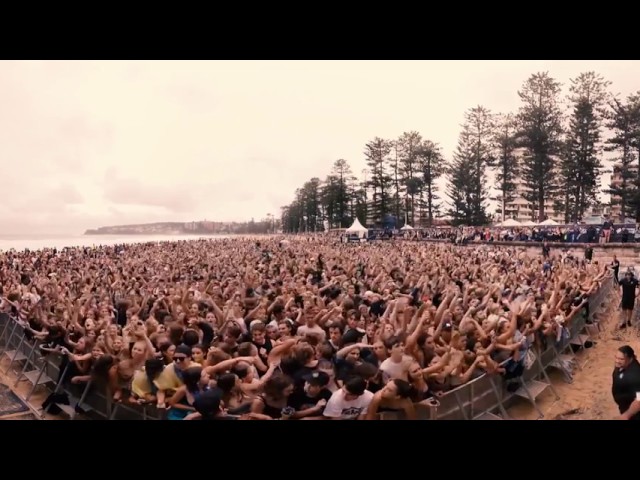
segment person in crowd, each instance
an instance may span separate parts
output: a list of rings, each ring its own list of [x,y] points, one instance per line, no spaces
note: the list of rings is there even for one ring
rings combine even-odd
[[[373,395],[371,402],[367,408],[366,420],[377,420],[379,415],[385,412],[403,412],[406,420],[412,420],[416,418],[416,415],[412,399],[413,393],[413,388],[410,383],[401,379],[395,378],[388,381],[384,388]]]
[[[366,389],[367,385],[366,380],[358,376],[354,376],[346,381],[342,388],[333,393],[326,406],[323,414],[325,418],[336,420],[362,420],[366,417],[369,407],[375,395]]]
[[[327,373],[322,371],[316,371],[309,374],[304,378],[305,382],[304,387],[302,392],[295,392],[288,398],[288,405],[296,411],[292,416],[293,419],[321,419],[325,407],[332,396],[332,392],[327,387],[331,379]]]
[[[613,280],[616,285],[620,284],[619,283],[619,275],[620,263],[617,257],[617,255],[613,255],[613,258],[611,263],[610,266],[613,276]]]
[[[619,328],[623,329],[632,326],[632,317],[635,306],[635,302],[638,295],[637,289],[640,284],[632,271],[628,270],[623,278],[619,283],[622,298],[620,306],[622,311],[622,317],[620,325],[619,323]]]
[[[96,378],[114,401],[154,404],[174,420],[241,418],[256,420],[355,419],[378,418],[387,411],[399,411],[407,418],[416,418],[410,405],[437,397],[483,374],[511,377],[521,374],[529,350],[540,347],[568,326],[610,272],[605,266],[562,258],[553,250],[531,253],[511,247],[474,245],[473,238],[492,239],[495,231],[455,230],[468,244],[417,242],[377,242],[363,247],[323,237],[266,238],[258,249],[252,239],[230,239],[170,242],[53,250],[0,252],[0,309],[16,318],[32,338],[42,341],[42,353],[62,355],[77,383]],[[623,307],[628,309],[635,299],[635,285],[623,283]],[[541,232],[517,232],[517,236],[537,235]]]
[[[619,409],[621,420],[640,420],[640,364],[633,349],[630,346],[626,345],[619,348],[615,357],[615,366],[612,377],[612,396]]]

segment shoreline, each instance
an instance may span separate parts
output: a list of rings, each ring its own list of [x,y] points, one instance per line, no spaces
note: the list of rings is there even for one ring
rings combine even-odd
[[[89,248],[122,244],[166,243],[186,241],[215,240],[247,238],[255,239],[268,237],[273,235],[259,234],[213,234],[209,235],[189,234],[170,235],[164,234],[125,235],[103,234],[102,235],[38,236],[29,237],[28,235],[20,236],[12,235],[7,238],[0,237],[0,253],[5,253],[10,251],[23,252],[27,250],[34,251],[70,248]]]

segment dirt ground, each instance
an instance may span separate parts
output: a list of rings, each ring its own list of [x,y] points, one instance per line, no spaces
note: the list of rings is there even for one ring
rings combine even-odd
[[[616,329],[620,320],[619,302],[619,297],[615,293],[609,300],[602,316],[601,333],[591,336],[596,345],[576,355],[582,369],[575,369],[572,385],[563,381],[562,375],[553,371],[549,373],[553,386],[561,399],[557,399],[549,388],[539,396],[537,400],[546,420],[611,420],[620,415],[611,396],[611,383],[615,352],[621,345],[629,344],[636,352],[640,352],[640,333],[639,326],[622,330]],[[529,402],[523,399],[519,399],[508,411],[512,419],[538,419],[538,414]]]

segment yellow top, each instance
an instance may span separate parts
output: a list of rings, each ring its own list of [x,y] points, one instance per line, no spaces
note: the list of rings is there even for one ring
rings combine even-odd
[[[175,365],[176,364],[172,363],[167,366],[154,382],[156,386],[159,390],[168,391],[174,391],[184,384],[180,379],[175,372]],[[190,367],[200,367],[201,365],[195,362],[191,362]]]

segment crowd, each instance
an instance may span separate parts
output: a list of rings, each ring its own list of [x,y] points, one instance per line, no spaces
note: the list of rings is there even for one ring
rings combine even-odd
[[[606,221],[603,226],[578,224],[571,226],[544,226],[528,227],[524,226],[512,227],[444,227],[417,229],[406,231],[399,231],[397,235],[409,239],[435,239],[446,240],[456,243],[511,241],[530,242],[528,241],[543,242],[582,243],[630,243],[640,241],[640,229],[627,226],[613,226]]]
[[[223,419],[377,419],[384,411],[400,412],[409,419],[416,417],[415,404],[431,400],[485,373],[502,376],[508,384],[528,367],[534,347],[565,339],[569,324],[608,274],[607,267],[568,256],[531,256],[514,248],[479,246],[462,247],[446,243],[391,242],[347,244],[325,237],[283,239],[224,239],[0,253],[0,309],[17,317],[30,336],[42,340],[42,352],[60,356],[69,367],[68,382],[79,385],[92,380],[105,386],[115,402],[158,405],[170,420]]]

